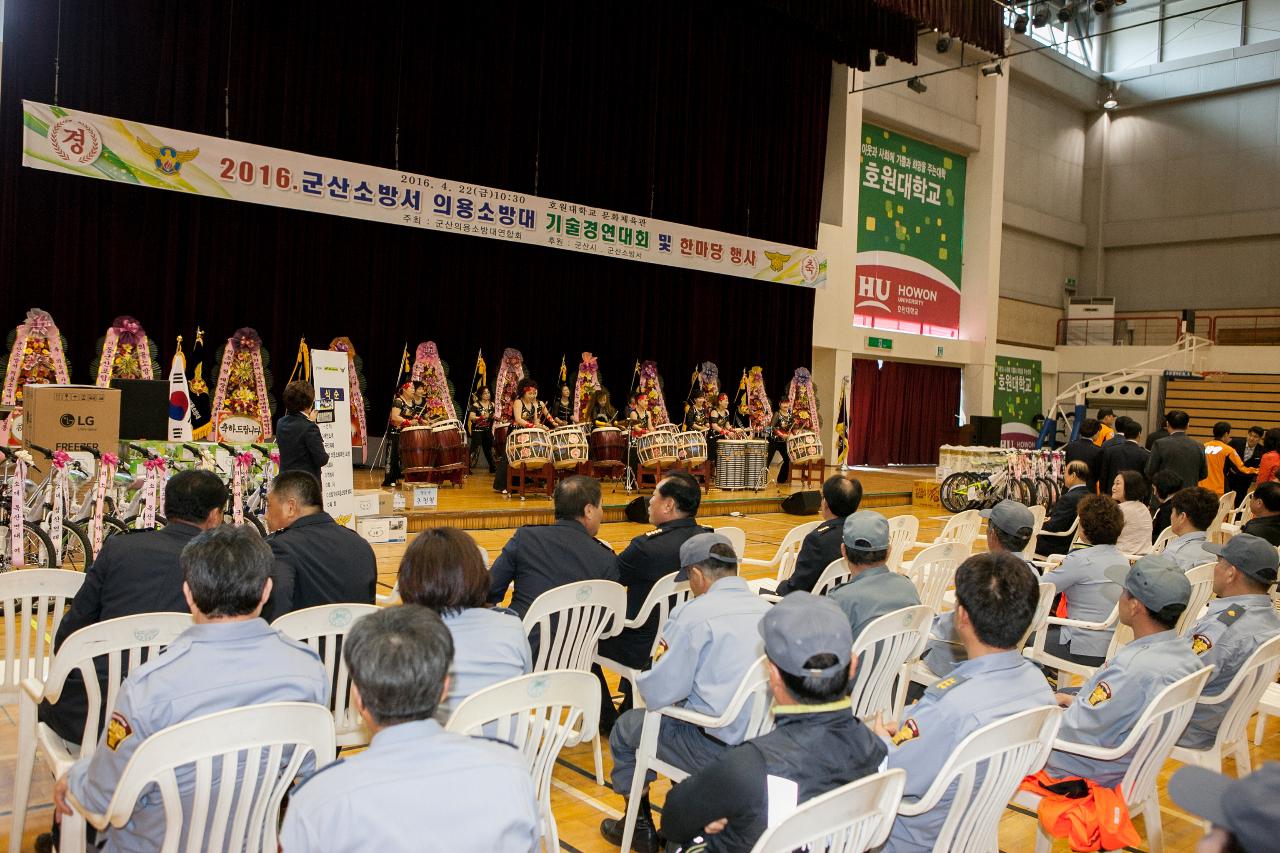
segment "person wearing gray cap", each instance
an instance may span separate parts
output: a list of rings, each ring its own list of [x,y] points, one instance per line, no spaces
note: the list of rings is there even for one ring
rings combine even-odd
[[[1124,646],[1081,687],[1077,695],[1060,690],[1056,698],[1066,708],[1057,740],[1111,749],[1123,741],[1156,695],[1170,684],[1202,668],[1202,664],[1173,629],[1190,600],[1191,586],[1185,574],[1174,561],[1161,555],[1149,555],[1138,559],[1132,567],[1114,566],[1107,569],[1107,577],[1122,588],[1118,604],[1120,622],[1133,630],[1134,640]],[[1058,750],[1052,751],[1044,771],[1053,778],[1082,777],[1109,789],[1120,783],[1132,759],[1129,755],[1109,762]]]
[[[889,526],[886,518],[878,512],[867,510],[854,513],[845,520],[842,533],[843,541],[841,548],[852,577],[845,583],[828,593],[828,597],[839,606],[849,620],[855,641],[866,626],[876,618],[900,609],[921,604],[915,586],[906,576],[889,570],[886,564],[889,552]]]
[[[690,536],[679,548],[681,572],[686,572],[694,598],[675,607],[662,629],[652,668],[638,675],[636,687],[648,709],[677,705],[715,717],[725,712],[742,679],[764,651],[758,625],[771,606],[737,575],[739,560],[728,538],[715,532]],[[668,718],[662,721],[657,747],[657,757],[694,773],[745,739],[750,714],[748,708],[727,726],[709,730]],[[611,777],[612,790],[626,798],[631,795],[637,748],[640,742],[645,710],[633,708],[620,716],[609,737],[614,766]],[[645,792],[641,801],[632,850],[655,851],[659,845]],[[602,835],[614,845],[621,844],[623,820],[606,819],[601,825]]]
[[[857,664],[851,660],[852,633],[842,611],[827,599],[799,591],[787,596],[760,620],[759,629],[767,656],[776,725],[773,731],[735,747],[669,792],[663,808],[662,833],[667,840],[688,847],[701,836],[707,851],[750,850],[768,825],[770,815],[780,818],[807,800],[877,771],[886,754],[886,745],[852,714],[849,689]]]
[[[846,518],[858,510],[863,491],[861,483],[855,478],[838,474],[830,477],[823,484],[819,511],[824,521],[805,536],[798,554],[792,574],[778,585],[776,594],[783,597],[797,590],[812,591],[821,574],[832,561],[841,558],[842,532]]]
[[[904,797],[923,797],[961,740],[983,726],[1021,711],[1054,704],[1054,697],[1041,671],[1015,649],[1030,626],[1038,600],[1038,586],[1021,561],[1010,554],[981,553],[967,558],[956,571],[956,625],[968,657],[950,676],[927,689],[919,701],[906,707],[901,725],[877,720],[872,729],[890,742],[888,767],[906,769],[907,776]],[[943,793],[936,807],[918,816],[897,816],[885,848],[888,853],[931,850],[952,806],[954,790]]]
[[[1005,498],[993,508],[981,511],[982,516],[989,519],[986,542],[988,551],[994,553],[1009,553],[1020,559],[1030,540],[1034,527],[1034,518],[1028,506]],[[926,649],[922,659],[927,668],[939,678],[946,677],[964,658],[964,647],[955,628],[955,611],[947,611],[935,617]],[[1039,576],[1025,560],[1028,572],[1039,582]]]
[[[1191,651],[1197,655],[1202,665],[1212,665],[1214,670],[1202,693],[1202,698],[1214,697],[1222,693],[1249,656],[1262,644],[1280,633],[1280,618],[1274,609],[1268,588],[1277,581],[1277,548],[1260,537],[1242,533],[1235,536],[1224,545],[1206,544],[1203,549],[1218,557],[1214,572],[1213,590],[1218,597],[1210,601],[1205,615],[1192,628]],[[1203,748],[1212,744],[1230,703],[1197,704],[1189,723],[1179,742],[1180,747]]]
[[[1168,795],[1181,808],[1213,824],[1211,831],[1200,840],[1195,853],[1264,853],[1275,850],[1280,832],[1280,810],[1276,810],[1275,797],[1280,788],[1280,762],[1268,762],[1255,772],[1242,779],[1234,779],[1201,767],[1182,767],[1168,781]]]

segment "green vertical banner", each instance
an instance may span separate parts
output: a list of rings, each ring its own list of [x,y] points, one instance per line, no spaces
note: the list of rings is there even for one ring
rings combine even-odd
[[[859,224],[857,243],[857,284],[852,325],[953,338],[958,337],[963,246],[964,199],[967,158],[865,122],[862,127],[860,154]]]
[[[1001,356],[997,356],[995,368],[994,413],[1002,419],[1001,446],[1005,447],[1030,449],[1035,447],[1037,432],[1031,421],[1042,413],[1042,365],[1040,361]]]

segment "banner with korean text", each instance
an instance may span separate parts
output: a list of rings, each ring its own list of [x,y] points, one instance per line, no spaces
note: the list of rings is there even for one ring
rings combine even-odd
[[[951,338],[958,338],[963,244],[964,196],[967,158],[865,122],[862,127],[860,154],[859,216],[853,325]]]
[[[320,473],[325,509],[339,524],[355,529],[355,502],[353,484],[353,464],[350,425],[350,384],[346,353],[315,349],[311,351],[312,365],[312,379],[315,397],[315,421],[318,425],[329,460]]]
[[[827,276],[826,257],[814,250],[521,193],[218,138],[24,101],[23,165],[33,168],[191,194],[345,216],[428,230],[449,232],[807,287],[823,286]]]
[[[1035,448],[1038,430],[1033,423],[1037,415],[1042,415],[1042,363],[1038,360],[1025,359],[1003,356],[996,356],[993,404],[994,414],[1002,419],[1001,438],[1001,447],[1030,449]]]

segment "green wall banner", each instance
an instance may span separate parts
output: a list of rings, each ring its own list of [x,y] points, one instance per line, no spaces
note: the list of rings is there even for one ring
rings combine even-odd
[[[952,338],[958,337],[963,243],[964,198],[967,158],[865,122],[861,132],[859,210],[854,325]]]
[[[1043,414],[1042,391],[1042,365],[1041,361],[1002,356],[997,356],[995,367],[994,413],[1002,419],[1001,447],[1034,448],[1038,433],[1031,423],[1037,415]]]

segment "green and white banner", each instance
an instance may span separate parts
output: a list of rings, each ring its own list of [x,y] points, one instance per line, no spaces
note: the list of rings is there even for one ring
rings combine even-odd
[[[967,158],[871,124],[863,123],[860,152],[859,224],[857,242],[857,280],[853,325],[954,338],[958,336],[963,245],[964,198]]]
[[[191,194],[345,216],[428,230],[449,232],[807,287],[824,286],[828,263],[818,251],[594,207],[418,174],[314,156],[24,101],[23,165],[33,168]]]
[[[1002,419],[1001,446],[1006,447],[1031,449],[1035,447],[1037,432],[1031,423],[1037,415],[1043,414],[1042,389],[1042,365],[1040,361],[997,355],[995,367],[995,386],[993,400],[994,414]]]

